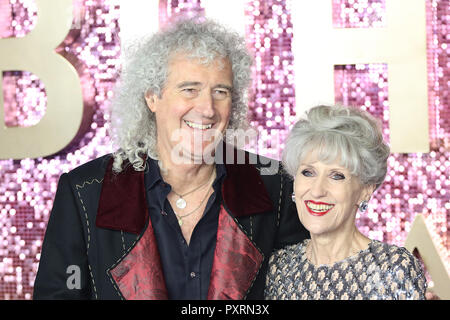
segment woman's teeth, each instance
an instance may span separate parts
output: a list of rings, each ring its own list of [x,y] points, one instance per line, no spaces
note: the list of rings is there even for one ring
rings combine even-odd
[[[311,202],[306,202],[306,205],[312,210],[318,212],[325,212],[331,209],[334,205],[316,204],[315,204]]]
[[[204,125],[203,124],[199,124],[185,120],[183,121],[191,128],[195,129],[206,130],[212,128],[212,124],[208,124]]]

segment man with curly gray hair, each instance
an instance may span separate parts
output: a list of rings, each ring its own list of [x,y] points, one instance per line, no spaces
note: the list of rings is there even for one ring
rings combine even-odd
[[[139,42],[128,50],[112,104],[110,130],[117,151],[79,167],[61,177],[43,245],[41,260],[35,284],[34,299],[262,299],[268,258],[273,249],[304,240],[308,234],[299,221],[289,197],[292,191],[292,183],[281,172],[279,163],[239,150],[226,141],[230,130],[245,129],[247,117],[246,91],[249,86],[252,60],[242,37],[210,20],[184,19]]]

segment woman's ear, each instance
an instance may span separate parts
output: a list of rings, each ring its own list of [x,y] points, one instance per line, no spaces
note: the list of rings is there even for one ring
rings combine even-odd
[[[147,91],[145,94],[145,99],[148,107],[152,112],[156,112],[156,103],[157,95],[153,94],[151,91]]]
[[[364,186],[364,189],[362,194],[363,198],[361,201],[364,200],[369,201],[376,188],[376,185],[374,184],[372,185],[368,185]]]

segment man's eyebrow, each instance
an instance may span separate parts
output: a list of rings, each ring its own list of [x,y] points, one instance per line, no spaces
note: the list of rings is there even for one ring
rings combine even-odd
[[[201,82],[195,81],[184,81],[175,86],[178,88],[182,88],[190,86],[201,86],[202,84]],[[232,91],[233,87],[229,85],[223,84],[219,84],[214,87],[215,88],[221,88],[226,89],[230,91]]]
[[[233,87],[229,85],[221,84],[216,85],[214,88],[218,88],[227,89],[228,91],[232,91]]]
[[[184,81],[180,83],[177,86],[177,88],[182,88],[188,86],[197,86],[201,85],[201,82],[195,81]]]

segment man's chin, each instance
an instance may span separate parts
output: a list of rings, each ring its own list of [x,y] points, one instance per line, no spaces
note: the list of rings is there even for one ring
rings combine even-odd
[[[192,146],[181,148],[177,150],[176,149],[172,150],[172,162],[176,164],[211,164],[215,162],[214,158],[215,156],[215,149],[218,143],[211,143],[204,146],[195,146],[197,147]]]

